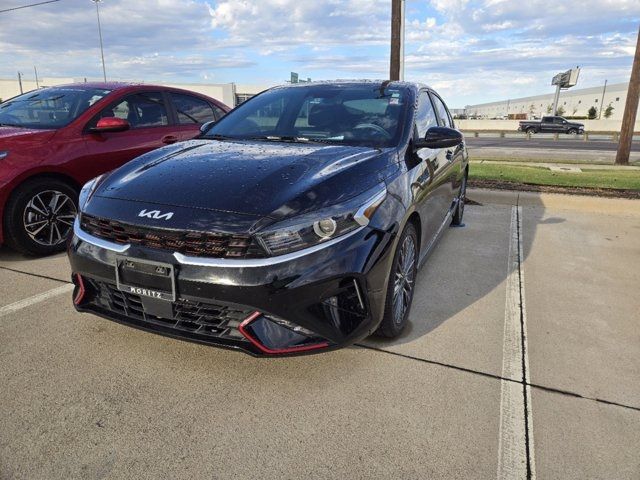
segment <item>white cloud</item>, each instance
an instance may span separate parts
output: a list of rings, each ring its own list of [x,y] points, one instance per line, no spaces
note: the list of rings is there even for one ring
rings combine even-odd
[[[268,49],[277,44],[284,50],[301,45],[316,45],[381,44],[388,41],[390,27],[387,19],[389,8],[389,0],[337,0],[315,1],[283,0],[262,0],[258,2],[250,2],[246,0],[222,0],[210,9],[212,27],[225,31],[228,46],[243,46],[256,45]]]
[[[390,0],[106,0],[100,4],[108,75],[112,78],[185,81],[209,80],[251,83],[282,81],[292,69],[312,78],[361,77],[381,78],[388,76]],[[407,0],[406,77],[435,85],[462,102],[476,103],[481,100],[547,91],[550,75],[576,65],[583,66],[580,82],[584,85],[627,80],[640,16],[640,0],[532,0],[521,2],[506,0]],[[64,1],[0,15],[0,76],[14,76],[16,71],[30,72],[35,64],[43,76],[99,77],[101,73],[94,5],[87,0]],[[6,8],[24,4],[24,0],[0,0]]]

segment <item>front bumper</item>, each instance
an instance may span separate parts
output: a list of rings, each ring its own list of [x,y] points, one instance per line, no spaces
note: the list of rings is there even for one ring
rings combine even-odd
[[[382,319],[388,277],[392,256],[394,233],[366,227],[316,248],[274,258],[237,260],[187,257],[177,253],[133,245],[123,245],[107,242],[83,232],[76,221],[68,252],[75,284],[74,303],[78,311],[91,313],[138,328],[169,336],[242,351],[256,356],[297,355],[341,348],[373,333]],[[116,260],[123,257],[132,260],[159,262],[173,266],[176,296],[174,301],[152,300],[135,292],[118,290],[116,279]]]

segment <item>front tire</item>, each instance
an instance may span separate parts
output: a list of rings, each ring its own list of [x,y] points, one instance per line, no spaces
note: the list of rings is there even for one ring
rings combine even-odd
[[[77,213],[77,192],[68,183],[55,179],[42,178],[30,180],[21,185],[14,191],[6,205],[4,220],[5,239],[8,246],[21,253],[29,255],[48,255],[64,250],[67,237],[71,233],[74,219]]]
[[[468,170],[466,170],[462,180],[458,197],[458,201],[456,207],[455,212],[452,218],[451,225],[455,226],[459,226],[463,225],[462,220],[463,222],[464,209],[466,201],[466,192],[468,176]]]
[[[407,323],[412,302],[417,272],[418,254],[418,239],[415,227],[412,223],[408,223],[403,230],[397,245],[390,273],[385,303],[384,314],[382,321],[375,334],[387,338],[395,338],[401,334]]]
[[[578,132],[576,129],[570,129],[568,132],[568,134],[574,137],[577,136]]]

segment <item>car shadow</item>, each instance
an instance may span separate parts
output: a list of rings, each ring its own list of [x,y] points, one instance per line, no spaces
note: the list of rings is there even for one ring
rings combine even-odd
[[[400,336],[394,339],[387,339],[374,335],[360,342],[365,345],[383,349],[416,342],[430,334],[454,317],[462,326],[469,318],[474,322],[504,322],[505,285],[507,277],[511,226],[512,204],[481,204],[473,202],[466,208],[464,228],[448,228],[419,271],[408,325]],[[565,219],[553,217],[542,220],[545,211],[541,203],[539,208],[526,209],[526,235],[521,234],[523,261],[527,258],[534,240],[537,225],[562,223]]]
[[[66,253],[62,252],[54,255],[40,257],[28,256],[14,251],[3,245],[0,249],[0,269],[6,269],[26,274],[52,278],[52,279],[66,282],[70,281],[70,267],[67,258]]]

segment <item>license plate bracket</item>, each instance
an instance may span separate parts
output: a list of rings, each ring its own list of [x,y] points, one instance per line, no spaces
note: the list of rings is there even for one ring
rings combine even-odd
[[[148,298],[173,302],[176,300],[176,290],[175,271],[173,265],[165,263],[136,258],[121,256],[116,256],[115,272],[117,289],[126,292]]]

